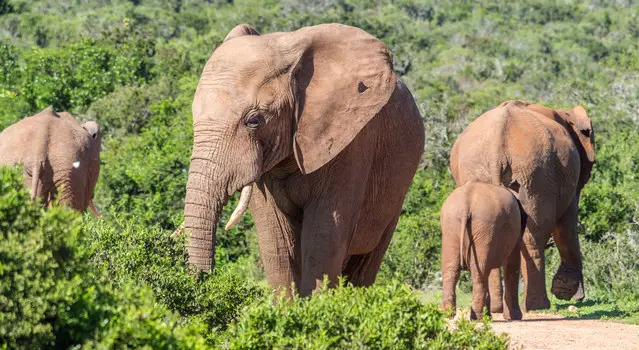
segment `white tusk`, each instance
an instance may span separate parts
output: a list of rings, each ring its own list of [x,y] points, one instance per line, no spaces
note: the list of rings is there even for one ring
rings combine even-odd
[[[77,169],[80,165],[80,161],[77,161],[72,164],[74,168],[75,168]]]
[[[232,228],[238,223],[242,216],[244,214],[248,207],[249,202],[251,198],[252,190],[252,184],[248,184],[242,188],[238,204],[225,227],[225,230],[228,230]]]

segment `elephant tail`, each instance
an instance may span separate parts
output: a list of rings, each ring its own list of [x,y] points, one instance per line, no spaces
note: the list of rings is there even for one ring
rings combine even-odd
[[[470,256],[469,256],[471,240],[469,238],[468,246],[466,250],[464,250],[464,243],[465,237],[469,235],[468,225],[470,221],[469,215],[465,211],[461,217],[460,244],[460,266],[461,270],[469,268],[469,264]]]

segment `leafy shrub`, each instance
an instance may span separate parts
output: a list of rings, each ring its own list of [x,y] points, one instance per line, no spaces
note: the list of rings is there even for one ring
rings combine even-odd
[[[35,111],[51,105],[60,110],[70,110],[74,107],[86,108],[94,101],[111,91],[118,85],[144,82],[148,77],[148,62],[145,52],[140,52],[136,47],[136,43],[117,48],[103,45],[94,40],[88,39],[72,45],[67,49],[48,49],[32,51],[24,55],[25,63],[24,82],[20,88],[20,92]]]
[[[46,211],[32,204],[22,182],[22,172],[16,169],[0,168],[0,278],[0,346],[11,348],[66,348],[78,345],[93,347],[138,347],[144,345],[161,348],[200,347],[204,344],[197,336],[200,328],[194,323],[190,326],[181,325],[178,318],[162,306],[158,306],[149,290],[137,286],[129,281],[114,288],[104,276],[93,268],[89,261],[91,251],[83,244],[86,234],[78,214],[68,209],[56,207]]]
[[[637,204],[639,200],[639,193],[636,189],[638,182],[636,175],[639,171],[636,160],[639,155],[639,150],[634,146],[639,139],[634,132],[621,131],[608,139],[598,138],[596,161],[590,181],[583,189],[580,204],[580,221],[586,234],[586,238],[592,241],[599,241],[611,233],[622,233],[631,228],[630,224],[637,215]]]
[[[116,285],[127,282],[132,279],[147,286],[153,291],[156,298],[170,309],[191,320],[197,320],[206,327],[202,334],[206,336],[215,330],[222,330],[237,317],[242,308],[261,296],[262,290],[249,281],[244,281],[225,260],[221,260],[225,255],[222,247],[217,257],[218,261],[215,274],[203,273],[196,277],[194,268],[188,264],[184,236],[173,237],[171,231],[154,228],[148,228],[132,221],[123,221],[115,223],[96,222],[92,221],[87,223],[93,250],[93,263],[105,269],[110,279]]]
[[[295,299],[290,303],[280,300],[275,306],[270,298],[249,308],[220,340],[219,347],[234,349],[276,348],[299,349],[314,349],[389,348],[398,349],[421,348],[432,348],[436,349],[477,347],[489,349],[501,349],[505,347],[505,339],[497,336],[485,327],[476,328],[463,321],[456,330],[451,331],[446,325],[443,313],[433,304],[422,304],[412,290],[405,285],[396,282],[383,286],[375,286],[367,288],[355,288],[342,285],[334,289],[328,289],[326,279],[323,289],[315,293],[312,297]]]
[[[382,281],[397,278],[416,288],[423,288],[430,284],[439,284],[439,278],[441,243],[441,230],[439,220],[439,210],[443,202],[454,187],[454,182],[449,174],[444,175],[434,172],[418,172],[404,202],[402,214],[383,263],[378,279]]]

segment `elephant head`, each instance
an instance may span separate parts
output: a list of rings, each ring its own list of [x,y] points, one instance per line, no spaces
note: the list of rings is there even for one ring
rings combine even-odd
[[[86,149],[84,151],[84,157],[81,157],[88,161],[87,182],[86,193],[84,194],[88,200],[89,208],[96,217],[100,217],[100,214],[94,205],[93,201],[94,195],[94,190],[98,180],[100,171],[100,154],[102,145],[101,138],[101,132],[98,124],[93,121],[89,121],[82,124],[82,128],[87,132],[88,136]]]
[[[589,180],[591,171],[595,161],[595,147],[594,132],[591,121],[585,110],[582,106],[577,106],[567,111],[559,111],[559,113],[570,127],[568,130],[579,152],[581,165],[581,170],[578,188],[580,191]]]
[[[250,26],[243,24],[234,28],[214,52],[204,68],[195,95],[192,107],[194,130],[194,142],[188,179],[185,206],[185,232],[190,233],[187,245],[190,262],[200,270],[208,270],[214,267],[215,231],[222,208],[232,194],[241,189],[239,204],[226,225],[227,229],[234,225],[248,206],[253,183],[284,159],[294,159],[302,174],[310,174],[332,160],[386,104],[395,88],[396,80],[389,51],[384,44],[362,30],[339,24],[327,24],[303,28],[293,32],[284,32],[261,35]]]

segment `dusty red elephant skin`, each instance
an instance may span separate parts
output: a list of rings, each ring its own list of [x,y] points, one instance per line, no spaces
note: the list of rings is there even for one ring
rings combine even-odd
[[[561,299],[583,299],[582,260],[576,228],[580,190],[588,181],[594,161],[595,146],[592,125],[583,107],[578,106],[568,110],[553,109],[520,101],[507,101],[483,114],[470,124],[457,139],[451,152],[450,165],[457,186],[472,180],[510,187],[516,180],[518,186],[519,198],[528,218],[522,249],[522,271],[524,279],[524,305],[527,310],[543,309],[549,307],[545,283],[545,247],[552,233],[563,262],[553,281],[552,292]]]
[[[100,169],[101,136],[98,124],[92,121],[80,124],[67,112],[56,112],[50,107],[33,116],[28,117],[8,127],[0,133],[0,164],[5,165],[23,164],[25,186],[31,191],[32,199],[41,198],[46,206],[55,196],[62,203],[76,210],[83,211],[90,207],[95,216],[100,216],[92,202],[93,192],[98,180]]]
[[[455,290],[462,268],[470,270],[473,281],[471,319],[481,318],[489,290],[488,285],[490,272],[503,266],[505,283],[504,308],[503,313],[505,319],[519,320],[522,316],[518,299],[521,240],[526,219],[516,198],[514,192],[501,186],[478,182],[470,181],[453,191],[445,201],[441,209],[440,219],[442,231],[442,305],[445,309],[456,308],[456,295]]]
[[[214,52],[203,70],[193,103],[194,143],[186,195],[184,231],[189,235],[188,245],[189,261],[201,270],[213,269],[216,227],[220,219],[220,212],[230,195],[241,189],[240,205],[226,226],[231,228],[248,205],[257,229],[261,256],[268,281],[274,289],[288,289],[293,282],[301,295],[309,295],[326,273],[333,284],[339,274],[346,275],[355,285],[368,285],[373,282],[400,215],[402,203],[418,166],[424,147],[423,124],[412,94],[397,78],[393,71],[391,55],[385,45],[361,29],[338,24],[326,24],[302,28],[296,31],[261,35],[253,28],[244,24],[234,28]]]

